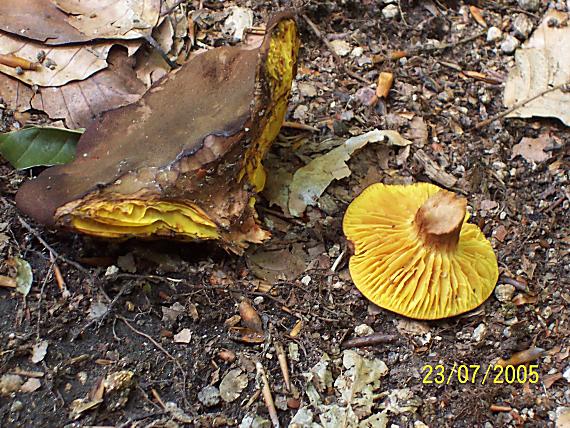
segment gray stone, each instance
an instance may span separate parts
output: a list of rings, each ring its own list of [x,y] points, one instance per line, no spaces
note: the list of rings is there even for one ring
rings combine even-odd
[[[493,42],[501,39],[502,37],[502,31],[498,28],[493,26],[488,29],[487,36],[487,38],[486,38],[488,42]]]
[[[501,44],[500,48],[502,52],[509,55],[513,54],[520,44],[519,40],[514,37],[510,35],[507,35]]]
[[[387,19],[391,19],[395,18],[399,16],[399,11],[398,6],[397,6],[393,4],[390,4],[385,7],[382,11],[383,16]]]
[[[513,21],[513,29],[515,37],[520,38],[518,39],[525,40],[529,36],[533,28],[533,25],[529,17],[523,14],[518,14]]]
[[[207,407],[211,407],[217,405],[220,401],[220,393],[218,388],[214,386],[205,386],[198,394],[198,399],[203,405]]]
[[[507,303],[511,301],[512,300],[515,289],[516,288],[512,285],[508,284],[498,284],[495,289],[495,295],[498,300],[503,303]]]
[[[518,0],[518,5],[523,9],[529,11],[536,11],[539,9],[540,5],[540,0]]]

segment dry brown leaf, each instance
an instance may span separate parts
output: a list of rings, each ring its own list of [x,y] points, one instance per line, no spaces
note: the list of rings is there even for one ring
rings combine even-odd
[[[91,37],[84,34],[79,31],[68,22],[68,15],[62,11],[52,2],[48,0],[2,0],[0,3],[0,29],[13,34],[42,42],[49,45],[57,45],[61,44],[83,42],[91,40]]]
[[[97,115],[108,110],[136,102],[146,90],[145,85],[137,79],[134,71],[130,65],[126,53],[121,49],[113,49],[108,56],[109,67],[97,73],[88,79],[81,81],[73,82],[61,87],[41,88],[32,100],[31,104],[34,109],[45,111],[51,119],[64,119],[67,127],[72,128],[87,127]]]
[[[473,5],[472,4],[469,8],[471,14],[476,22],[481,26],[485,28],[488,26],[486,22],[481,13],[482,11],[481,9]]]
[[[0,93],[4,103],[8,108],[20,112],[28,110],[31,108],[30,104],[33,94],[33,92],[31,88],[19,81],[10,77],[0,73]]]
[[[542,162],[549,159],[551,155],[550,153],[544,151],[544,149],[552,145],[553,139],[548,133],[545,133],[536,138],[523,137],[517,145],[513,146],[513,150],[511,159],[519,155],[529,162]]]
[[[34,70],[29,70],[22,71],[6,65],[0,64],[0,72],[13,77],[29,85],[48,86],[61,86],[75,80],[82,80],[107,67],[107,56],[115,42],[103,42],[85,46],[60,46],[47,48],[42,43],[29,41],[6,34],[0,34],[0,54],[8,55],[12,54],[31,62],[36,62],[39,56],[46,55],[41,67]],[[128,47],[130,54],[134,53],[139,46],[139,42],[123,42]]]
[[[99,0],[95,2],[91,2],[80,0],[52,0],[58,8],[68,14],[67,22],[84,34],[92,38],[108,38],[135,39],[149,34],[159,21],[161,6],[161,0]]]
[[[301,320],[297,320],[294,326],[291,330],[289,334],[293,338],[298,336],[302,329],[303,325],[303,321]]]
[[[252,330],[259,332],[263,332],[263,324],[260,317],[257,312],[248,299],[245,299],[240,302],[239,309],[242,324],[246,327]]]
[[[300,244],[294,244],[291,249],[280,249],[276,250],[266,249],[259,249],[252,254],[247,256],[246,261],[249,268],[256,277],[274,283],[280,280],[286,280],[290,281],[296,279],[305,269],[307,264],[306,255]]]
[[[543,376],[542,381],[545,387],[545,388],[549,388],[557,381],[563,377],[564,376],[560,373],[555,373]]]
[[[516,305],[516,306],[520,306],[526,304],[535,304],[538,300],[538,296],[533,296],[526,294],[518,294],[513,298],[512,303]]]
[[[252,344],[264,343],[265,337],[264,333],[245,327],[231,327],[228,331],[229,337],[233,340],[240,342]]]
[[[377,97],[382,98],[387,98],[390,90],[392,87],[394,81],[394,77],[392,73],[388,72],[381,72],[379,75],[377,84],[376,93]]]
[[[531,362],[541,357],[544,353],[544,349],[536,347],[531,347],[529,349],[515,353],[507,360],[501,359],[497,360],[497,365],[504,367],[511,365],[516,366],[527,363]]]
[[[421,148],[428,142],[429,135],[427,126],[423,118],[419,116],[414,116],[409,124],[410,128],[404,135],[404,136],[412,141]]]
[[[511,107],[520,102],[531,98],[555,86],[570,82],[570,55],[566,54],[570,41],[570,25],[556,26],[548,23],[555,22],[561,23],[568,20],[570,14],[550,9],[546,14],[541,24],[524,45],[516,51],[515,56],[516,65],[510,72],[505,88],[504,97],[504,103],[506,107]],[[534,116],[549,117],[556,117],[570,127],[570,110],[568,106],[570,102],[570,93],[557,90],[545,94],[511,112],[507,117],[521,117],[526,118]]]

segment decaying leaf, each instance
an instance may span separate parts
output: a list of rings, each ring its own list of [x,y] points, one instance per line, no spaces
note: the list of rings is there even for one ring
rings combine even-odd
[[[220,384],[219,389],[221,398],[226,402],[231,402],[235,400],[240,396],[242,391],[248,384],[248,377],[246,373],[243,373],[241,369],[237,368],[229,371],[223,378]]]
[[[186,344],[190,343],[192,335],[192,331],[186,328],[185,328],[175,335],[174,336],[174,342],[177,343],[182,343]]]
[[[304,272],[307,264],[306,258],[307,256],[300,244],[295,244],[289,249],[258,249],[252,254],[248,254],[246,260],[248,266],[254,275],[273,284],[280,280],[295,280],[300,274]]]
[[[261,161],[279,131],[285,114],[292,81],[295,75],[298,41],[295,21],[287,14],[281,14],[269,22],[263,44],[259,48],[220,47],[197,56],[149,90],[139,102],[105,113],[87,129],[79,141],[75,162],[47,169],[38,178],[23,184],[16,198],[18,207],[39,222],[105,238],[158,237],[219,240],[224,247],[240,254],[249,242],[261,242],[270,235],[259,227],[253,207],[255,192],[264,188],[265,174]]]
[[[523,137],[518,144],[513,147],[512,158],[520,155],[526,160],[530,162],[542,162],[550,158],[550,153],[544,151],[545,148],[552,146],[553,138],[547,133],[545,133],[536,138]]]
[[[8,160],[13,167],[20,170],[36,166],[48,166],[67,163],[74,159],[76,145],[82,132],[68,130],[63,128],[43,127],[31,127],[7,133],[0,134],[0,154]]]
[[[240,342],[250,344],[255,344],[264,343],[265,339],[265,333],[245,327],[241,327],[235,326],[228,329],[228,334],[231,339]]]
[[[516,366],[527,363],[531,362],[539,358],[544,354],[545,350],[541,348],[535,347],[530,348],[516,353],[506,360],[500,358],[497,362],[497,365],[504,367],[511,365]]]
[[[28,393],[33,392],[37,390],[41,387],[41,382],[39,379],[35,378],[30,378],[20,387],[20,392]]]
[[[0,94],[2,94],[3,101],[9,109],[20,112],[25,111],[30,109],[30,102],[34,94],[31,88],[18,80],[0,73]]]
[[[42,42],[48,45],[56,45],[85,42],[95,39],[133,39],[149,34],[152,29],[158,22],[160,10],[160,0],[105,0],[94,2],[89,2],[78,0],[1,0],[0,5],[0,29],[18,36]]]
[[[239,309],[241,319],[241,323],[246,327],[253,330],[258,332],[263,333],[263,324],[259,315],[248,299],[245,299],[240,302]]]
[[[306,165],[295,172],[290,186],[289,207],[290,214],[301,217],[307,206],[316,204],[319,198],[332,181],[341,179],[349,176],[351,171],[346,163],[354,152],[362,148],[368,144],[382,142],[397,146],[406,146],[413,143],[403,138],[398,132],[390,130],[374,130],[347,140],[342,145],[319,157],[314,159]]]
[[[22,295],[27,296],[31,288],[33,281],[33,275],[31,267],[29,263],[25,260],[18,257],[13,257],[15,258],[10,259],[10,263],[15,267],[16,271],[16,290],[22,294]]]
[[[234,41],[238,41],[242,40],[244,34],[244,30],[249,27],[252,27],[253,23],[253,10],[237,6],[230,7],[230,9],[228,18],[224,21],[223,31],[227,34],[233,37]]]
[[[6,34],[0,34],[0,54],[16,54],[20,57],[32,62],[37,61],[38,56],[43,52],[47,56],[42,66],[34,70],[29,70],[21,72],[16,68],[0,64],[0,72],[13,77],[29,85],[48,86],[61,86],[71,81],[82,80],[107,67],[107,55],[116,42],[98,42],[88,46],[78,45],[52,47],[45,53],[46,46],[40,43],[28,41]],[[138,47],[138,42],[125,42],[132,54]]]
[[[67,127],[72,128],[85,128],[92,124],[95,118],[103,112],[133,103],[139,100],[142,95],[146,90],[146,86],[137,77],[127,53],[123,48],[112,48],[107,57],[108,67],[96,73],[87,79],[68,83],[60,87],[47,87],[39,88],[38,93],[33,96],[31,106],[35,109],[45,111],[52,120],[64,119]]]
[[[526,43],[515,52],[516,66],[511,70],[505,87],[504,98],[505,107],[511,107],[520,102],[531,98],[555,86],[570,83],[570,55],[566,54],[570,41],[570,28],[567,24],[569,14],[551,8],[545,15],[542,22]],[[507,117],[519,117],[526,118],[534,116],[549,117],[556,117],[570,127],[570,110],[567,106],[570,102],[570,93],[557,90],[545,94],[511,112]],[[556,23],[567,23],[563,25],[556,25]]]

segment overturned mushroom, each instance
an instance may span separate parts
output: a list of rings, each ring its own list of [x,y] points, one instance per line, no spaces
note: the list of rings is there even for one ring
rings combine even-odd
[[[264,187],[265,175],[261,161],[279,131],[285,114],[292,81],[295,75],[298,44],[296,23],[289,14],[280,14],[269,22],[263,42],[258,48],[224,47],[213,49],[196,57],[151,88],[139,102],[106,113],[86,130],[78,143],[76,159],[72,163],[47,169],[36,179],[24,184],[16,196],[18,208],[39,222],[105,238],[158,237],[185,239],[216,239],[225,247],[239,253],[251,242],[258,243],[270,235],[258,226],[253,206],[255,193]]]
[[[394,185],[374,184],[363,191],[348,207],[343,222],[344,233],[354,245],[354,254],[351,258],[349,267],[352,279],[359,290],[370,300],[381,307],[412,318],[423,319],[439,319],[464,313],[478,306],[487,299],[493,290],[498,277],[498,267],[496,258],[490,243],[476,225],[467,223],[466,199],[428,183],[419,183],[411,185]]]

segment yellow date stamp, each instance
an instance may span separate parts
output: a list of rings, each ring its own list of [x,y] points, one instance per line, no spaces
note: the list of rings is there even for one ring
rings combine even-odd
[[[488,365],[485,370],[480,364],[460,364],[454,363],[452,367],[447,367],[442,364],[433,365],[429,364],[424,365],[421,370],[423,377],[422,384],[435,384],[439,385],[446,384],[457,381],[461,384],[478,384],[485,385],[485,383],[500,384],[524,384],[528,382],[534,384],[539,382],[538,364],[512,366],[514,365]]]

